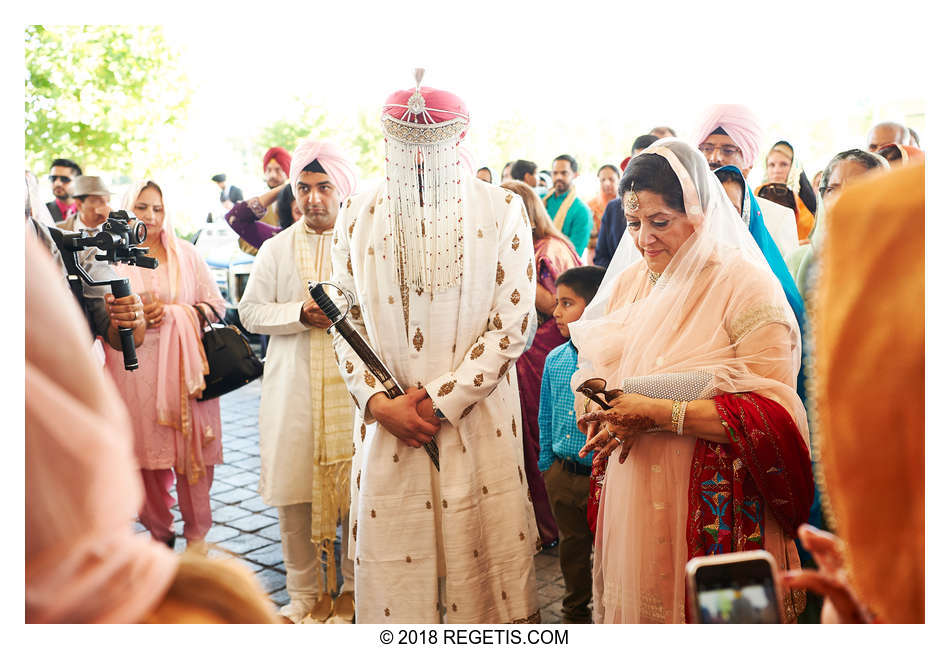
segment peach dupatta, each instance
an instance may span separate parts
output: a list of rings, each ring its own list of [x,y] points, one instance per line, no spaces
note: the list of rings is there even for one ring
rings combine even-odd
[[[132,450],[132,428],[124,405],[91,354],[87,324],[48,255],[34,242],[26,252],[25,483],[25,618],[27,623],[130,623],[139,621],[161,601],[177,570],[176,554],[147,536],[135,535],[131,526],[145,497]],[[68,350],[68,362],[64,362],[63,350]]]

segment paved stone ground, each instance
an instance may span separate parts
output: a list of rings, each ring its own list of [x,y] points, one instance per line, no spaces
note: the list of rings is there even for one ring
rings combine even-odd
[[[211,501],[213,525],[205,540],[236,555],[252,570],[277,607],[286,604],[289,598],[285,586],[286,573],[282,559],[277,510],[262,503],[257,491],[260,466],[258,424],[258,411],[260,396],[260,381],[256,381],[221,398],[221,414],[223,430],[223,464],[216,467],[211,492]],[[563,578],[558,565],[557,548],[536,554],[535,562],[542,623],[560,623],[560,601],[563,596]],[[176,504],[174,511],[176,539],[175,551],[183,551],[185,546],[180,513]],[[147,533],[140,524],[136,523],[136,531]]]

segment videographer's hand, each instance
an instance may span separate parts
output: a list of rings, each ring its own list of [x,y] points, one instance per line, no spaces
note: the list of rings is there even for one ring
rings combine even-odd
[[[107,294],[104,298],[109,315],[110,323],[108,335],[109,343],[117,349],[121,349],[118,334],[118,328],[133,328],[133,337],[136,347],[143,343],[146,326],[146,312],[139,296],[135,293],[122,298],[116,298],[111,294]],[[113,342],[118,343],[118,347]]]
[[[421,418],[416,407],[429,396],[424,389],[413,388],[406,394],[390,400],[385,393],[381,392],[372,396],[367,405],[370,412],[383,428],[411,447],[418,448],[424,443],[431,440],[439,430],[439,425]]]
[[[301,307],[300,320],[305,325],[322,329],[327,329],[332,325],[330,321],[319,308],[312,298],[308,298]]]

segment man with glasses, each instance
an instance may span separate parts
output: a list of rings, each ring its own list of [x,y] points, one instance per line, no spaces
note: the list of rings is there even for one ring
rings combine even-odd
[[[82,175],[82,169],[72,160],[60,158],[53,161],[50,169],[49,178],[54,196],[54,200],[46,204],[54,222],[62,222],[77,212],[79,206],[71,197],[71,186],[75,177]]]
[[[717,104],[709,107],[703,116],[700,127],[697,131],[699,138],[698,147],[705,157],[712,171],[729,164],[740,169],[746,179],[758,156],[762,130],[757,118],[747,106],[735,104]],[[784,257],[798,247],[797,221],[793,210],[765,199],[759,199],[759,204],[766,227]]]

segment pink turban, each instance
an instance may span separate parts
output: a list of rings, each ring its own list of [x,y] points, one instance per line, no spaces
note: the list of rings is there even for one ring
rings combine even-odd
[[[414,103],[419,98],[413,99],[416,89],[402,90],[393,93],[385,100],[382,112],[383,117],[387,116],[407,124],[437,124],[461,118],[467,124],[470,120],[470,114],[465,104],[461,98],[451,92],[427,87],[420,87],[418,91],[423,103],[419,107]],[[466,131],[462,131],[458,136],[459,141],[465,137]],[[417,108],[420,112],[412,112]]]
[[[721,127],[741,150],[745,169],[753,166],[759,152],[759,143],[762,136],[762,130],[757,119],[747,106],[736,104],[717,104],[709,107],[704,115],[697,133],[697,146],[703,142],[712,132]]]
[[[273,146],[264,154],[263,161],[264,171],[271,160],[276,160],[278,164],[288,176],[290,172],[291,156],[283,147],[277,146]]]
[[[290,167],[289,179],[295,200],[297,196],[297,181],[304,168],[316,160],[322,166],[332,182],[339,192],[341,200],[353,193],[357,180],[357,172],[354,166],[337,145],[327,141],[305,140],[298,145],[293,154]]]
[[[135,535],[131,525],[143,503],[144,489],[133,451],[132,426],[114,385],[94,360],[88,328],[78,306],[64,286],[62,271],[57,271],[47,251],[28,239],[26,252],[25,415],[25,613],[26,623],[139,623],[163,599],[178,569],[176,554],[147,535]],[[70,360],[64,364],[61,350],[69,350]]]

